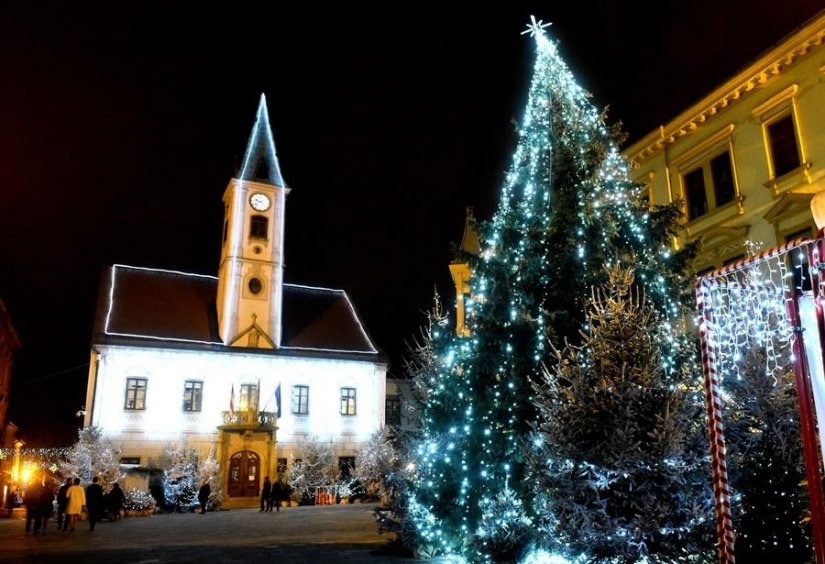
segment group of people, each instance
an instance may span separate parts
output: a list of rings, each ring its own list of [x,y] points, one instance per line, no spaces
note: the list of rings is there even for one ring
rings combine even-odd
[[[53,485],[48,480],[45,484],[35,483],[28,487],[23,497],[23,502],[26,508],[25,533],[46,534],[48,520],[55,514],[55,500],[57,512],[57,530],[61,532],[74,531],[80,514],[85,510],[87,514],[90,530],[94,531],[96,523],[106,516],[113,520],[119,520],[125,501],[125,494],[116,482],[109,493],[104,493],[98,477],[94,477],[91,483],[84,489],[80,484],[80,478],[70,478],[55,491]],[[11,506],[7,499],[7,508]]]
[[[267,475],[265,479],[261,490],[260,501],[261,512],[271,512],[274,506],[276,512],[280,510],[281,502],[289,499],[290,487],[279,480],[273,484]]]

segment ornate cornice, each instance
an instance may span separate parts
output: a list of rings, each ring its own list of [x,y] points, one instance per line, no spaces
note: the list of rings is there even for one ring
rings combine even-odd
[[[629,147],[625,153],[634,168],[677,140],[689,135],[695,131],[710,118],[723,111],[749,93],[780,74],[814,49],[821,47],[825,39],[825,11],[808,24],[768,52],[696,104],[691,107],[666,125],[661,126]]]

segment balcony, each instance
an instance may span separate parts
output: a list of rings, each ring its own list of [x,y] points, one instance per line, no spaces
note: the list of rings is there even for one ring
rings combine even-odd
[[[233,413],[228,411],[223,411],[222,414],[223,427],[246,428],[274,428],[276,423],[276,416],[275,412],[259,412],[252,410],[238,410]]]

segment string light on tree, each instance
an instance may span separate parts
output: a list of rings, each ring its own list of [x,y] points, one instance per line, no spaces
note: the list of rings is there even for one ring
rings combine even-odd
[[[409,510],[420,536],[420,544],[476,562],[516,557],[533,539],[524,527],[514,539],[512,524],[535,519],[534,494],[527,485],[524,448],[536,415],[530,381],[539,379],[542,365],[551,366],[557,361],[551,345],[578,341],[585,318],[584,305],[591,288],[605,281],[604,266],[630,260],[652,308],[661,314],[656,337],[662,341],[659,365],[668,384],[678,386],[694,351],[685,335],[678,333],[684,303],[677,288],[685,288],[685,267],[695,249],[689,246],[677,252],[671,246],[681,212],[676,205],[651,210],[639,197],[641,188],[627,179],[627,164],[619,153],[615,134],[575,80],[545,32],[549,25],[533,17],[526,31],[535,41],[536,61],[512,164],[505,177],[498,206],[490,223],[481,226],[482,250],[474,269],[465,314],[470,336],[456,336],[447,331],[433,333],[428,349],[433,361],[419,363],[411,376],[421,392],[421,440],[415,449],[418,471],[409,494]],[[510,495],[522,502],[512,520],[499,516],[496,501]]]

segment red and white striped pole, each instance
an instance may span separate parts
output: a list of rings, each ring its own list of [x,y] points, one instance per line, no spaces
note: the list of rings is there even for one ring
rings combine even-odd
[[[697,283],[696,288],[697,307],[702,314],[699,328],[707,414],[707,421],[710,444],[711,460],[719,560],[723,564],[735,564],[735,558],[729,484],[727,471],[725,443],[721,402],[719,396],[716,353],[711,329],[713,324],[712,311],[712,303],[706,280],[703,276]]]

